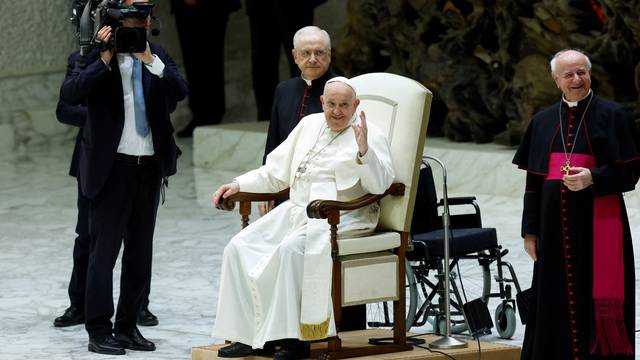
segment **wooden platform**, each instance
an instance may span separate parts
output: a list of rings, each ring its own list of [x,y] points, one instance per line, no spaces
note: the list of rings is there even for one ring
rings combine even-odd
[[[481,342],[482,360],[519,360],[521,348],[508,345],[495,343]],[[448,359],[447,357],[441,354],[429,352],[428,350],[419,347],[415,347],[412,351],[361,357],[355,359],[368,360],[378,359],[395,360],[418,360],[427,359],[431,360]],[[373,337],[378,338],[391,336],[391,331],[387,330],[365,330],[361,331],[346,332],[340,334],[344,347],[362,346],[368,343],[368,339]],[[464,349],[450,350],[442,351],[451,356],[458,360],[476,360],[478,351],[477,342],[473,341],[468,341],[468,347]],[[224,345],[212,345],[208,346],[194,347],[193,346],[191,360],[203,360],[222,359],[217,356],[217,350]],[[326,343],[316,343],[312,345],[312,355],[318,354],[322,349],[326,347]],[[440,337],[428,335],[420,337],[426,340],[426,345]],[[265,357],[251,356],[244,359],[259,360],[268,359]]]

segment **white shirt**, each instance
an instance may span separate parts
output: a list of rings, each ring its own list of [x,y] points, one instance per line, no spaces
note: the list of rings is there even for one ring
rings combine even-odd
[[[135,123],[134,97],[132,76],[133,64],[133,55],[128,53],[117,54],[117,59],[122,81],[124,108],[124,125],[117,152],[129,155],[140,156],[154,154],[151,129],[147,135],[143,137],[137,133]],[[146,68],[153,74],[159,77],[163,77],[164,63],[154,54],[154,60],[150,65],[145,64]]]

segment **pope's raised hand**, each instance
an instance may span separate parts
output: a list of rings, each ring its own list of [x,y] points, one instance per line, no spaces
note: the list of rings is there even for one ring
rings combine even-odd
[[[361,120],[359,124],[352,124],[352,128],[353,128],[357,143],[360,156],[364,156],[368,150],[367,134],[367,130],[366,117],[364,111],[361,111],[359,116]]]

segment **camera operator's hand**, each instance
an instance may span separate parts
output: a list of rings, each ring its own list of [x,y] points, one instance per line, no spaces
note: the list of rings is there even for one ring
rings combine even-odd
[[[154,58],[151,52],[149,42],[147,42],[145,52],[139,53],[134,53],[134,56],[146,64],[149,65],[153,62]]]
[[[99,40],[104,43],[108,42],[112,35],[112,28],[109,26],[104,26],[97,32],[96,37]],[[105,50],[101,51],[100,56],[104,63],[108,65],[113,57],[114,52],[112,48],[108,48]]]

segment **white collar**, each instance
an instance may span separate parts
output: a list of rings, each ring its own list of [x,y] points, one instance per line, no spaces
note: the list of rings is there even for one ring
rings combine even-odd
[[[590,95],[591,95],[592,90],[590,89],[587,95],[586,95],[582,98],[576,101],[567,101],[563,93],[562,98],[562,99],[570,108],[573,107],[577,107],[579,102],[580,101],[584,100],[586,98]]]

